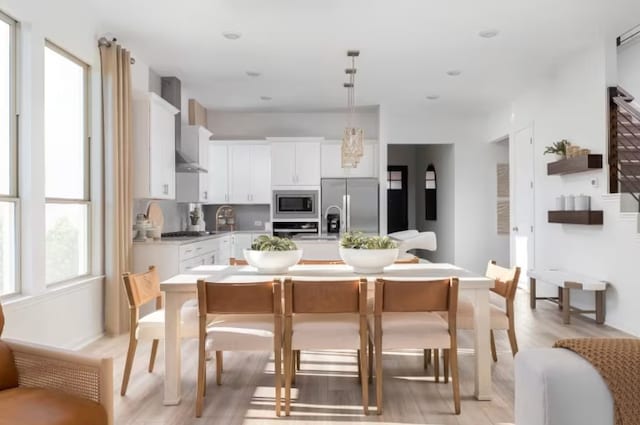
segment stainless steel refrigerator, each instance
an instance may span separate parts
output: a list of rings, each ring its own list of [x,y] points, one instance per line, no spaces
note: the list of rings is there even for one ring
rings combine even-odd
[[[327,233],[327,227],[326,213],[329,207],[336,206],[340,208],[340,223],[341,231],[360,231],[370,234],[379,234],[379,187],[378,180],[374,178],[326,178],[321,180],[321,233]],[[330,213],[338,213],[338,208],[331,208]]]

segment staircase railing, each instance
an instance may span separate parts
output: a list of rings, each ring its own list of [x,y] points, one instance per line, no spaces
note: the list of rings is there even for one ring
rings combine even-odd
[[[609,87],[609,94],[610,103],[609,130],[609,181],[611,193],[629,193],[638,203],[640,212],[640,110],[632,103],[634,99],[629,93],[620,87]]]

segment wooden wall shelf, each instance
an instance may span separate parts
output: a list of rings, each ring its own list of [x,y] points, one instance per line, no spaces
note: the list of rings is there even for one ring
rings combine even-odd
[[[603,225],[603,211],[548,211],[548,222],[551,223],[571,224],[594,225]]]
[[[553,162],[547,164],[547,175],[558,175],[576,173],[598,169],[602,169],[603,159],[601,154],[590,154],[563,159]]]

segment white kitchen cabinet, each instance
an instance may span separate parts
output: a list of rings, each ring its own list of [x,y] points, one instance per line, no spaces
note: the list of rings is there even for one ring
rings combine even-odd
[[[366,177],[377,177],[377,154],[378,144],[365,142],[364,149],[364,154],[358,165],[355,169],[346,168],[342,168],[341,163],[341,143],[326,142],[321,145],[321,174],[322,178]]]
[[[234,257],[240,259],[244,259],[244,255],[243,250],[245,249],[249,249],[253,240],[253,237],[251,233],[234,233],[232,237],[232,251]]]
[[[180,111],[153,92],[133,101],[133,198],[160,199],[175,199],[175,115]]]
[[[219,203],[244,204],[269,204],[271,197],[271,153],[270,146],[266,144],[231,143],[225,146],[227,157],[226,163],[222,164],[223,149],[219,148],[215,154],[217,158],[217,164],[209,163],[210,168],[218,167],[215,171],[216,177],[221,182],[211,181],[210,186],[211,193],[216,195],[211,199],[217,199]],[[226,171],[226,176],[221,175]],[[224,180],[225,184],[220,184]]]
[[[226,144],[222,144],[215,142],[210,142],[208,151],[207,174],[209,181],[208,185],[209,193],[209,199],[208,203],[213,204],[223,204],[229,202],[229,180],[228,171],[229,173],[228,147]]]
[[[178,172],[176,180],[177,182],[177,191],[176,200],[179,202],[191,202],[210,203],[209,177],[208,173]],[[196,161],[200,165],[208,170],[209,165],[209,139],[212,134],[209,130],[201,126],[183,126],[182,131],[181,148],[185,155]]]
[[[229,236],[224,236],[217,239],[218,243],[217,256],[216,260],[216,264],[226,265],[229,264],[229,259],[232,253],[231,251],[232,243],[232,235],[227,235]]]
[[[316,186],[320,185],[320,142],[273,142],[271,146],[271,172],[273,186]]]

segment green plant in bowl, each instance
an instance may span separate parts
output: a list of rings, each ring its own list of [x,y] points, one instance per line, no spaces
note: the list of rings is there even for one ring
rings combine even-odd
[[[369,236],[365,235],[361,232],[346,232],[341,239],[341,247],[348,249],[392,249],[397,247],[396,243],[387,236]]]
[[[275,236],[261,235],[253,241],[251,246],[251,250],[262,251],[292,251],[298,249],[294,242],[290,239],[277,237]]]

